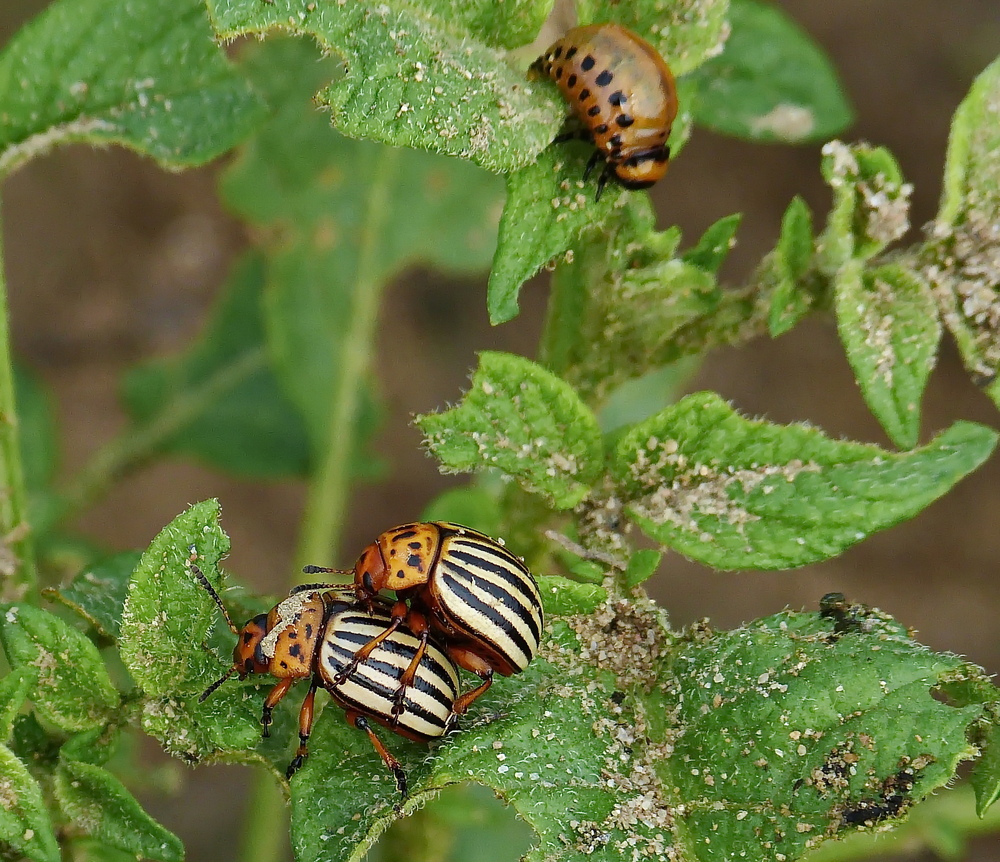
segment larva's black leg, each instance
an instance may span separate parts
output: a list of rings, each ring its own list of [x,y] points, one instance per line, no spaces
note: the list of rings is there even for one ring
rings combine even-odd
[[[569,130],[562,132],[555,137],[551,143],[556,144],[563,143],[574,140],[581,140],[587,142],[593,142],[591,131],[581,128]]]
[[[605,165],[604,169],[599,177],[597,184],[597,190],[595,198],[595,202],[599,201],[605,186],[613,174],[613,167],[610,163]]]
[[[596,150],[591,156],[586,165],[583,177],[584,182],[587,182],[594,168],[602,159],[602,154],[600,150]],[[602,179],[604,174],[608,172],[608,167],[606,166],[602,175]]]

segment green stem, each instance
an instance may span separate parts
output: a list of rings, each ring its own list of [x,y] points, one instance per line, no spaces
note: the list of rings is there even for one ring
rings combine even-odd
[[[557,374],[563,375],[572,366],[575,352],[578,348],[581,323],[586,307],[586,291],[581,288],[580,267],[578,263],[558,266],[551,279],[550,293],[543,332],[539,347],[539,362]]]
[[[371,367],[374,336],[385,273],[379,262],[385,224],[389,211],[389,193],[395,182],[399,157],[397,149],[381,148],[377,164],[373,164],[364,217],[360,233],[351,317],[338,361],[325,447],[319,458],[319,464],[310,484],[296,559],[296,571],[304,565],[337,561],[339,535],[345,519],[357,421],[360,405],[361,386]]]
[[[288,857],[288,807],[274,775],[265,769],[255,769],[246,806],[246,815],[238,858],[254,862],[276,862]]]
[[[442,817],[438,800],[434,800],[427,806],[412,812],[404,818],[397,820],[379,842],[379,862],[446,862],[450,857],[455,841],[456,826],[446,817]]]
[[[27,495],[24,480],[15,395],[8,306],[2,249],[0,244],[0,578],[0,600],[15,601],[36,590],[38,583],[32,536],[27,518]]]
[[[262,367],[266,361],[263,347],[246,353],[201,383],[170,402],[169,406],[146,425],[131,427],[97,452],[77,475],[63,493],[57,517],[62,521],[84,509],[126,473],[135,468],[160,449],[162,445],[187,424],[199,416],[209,405]]]
[[[371,368],[374,338],[385,273],[379,264],[384,227],[389,211],[389,194],[396,180],[399,151],[386,147],[380,149],[377,163],[370,166],[371,177],[359,242],[351,317],[336,367],[336,381],[332,397],[326,443],[309,487],[296,558],[298,571],[302,565],[337,559],[337,545],[347,509],[350,478],[362,384]],[[259,770],[254,777],[248,808],[240,857],[248,862],[277,862],[283,856],[288,825],[287,818],[277,814],[284,811],[272,775]]]

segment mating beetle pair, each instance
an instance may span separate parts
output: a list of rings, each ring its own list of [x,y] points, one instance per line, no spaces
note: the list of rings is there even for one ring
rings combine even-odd
[[[272,710],[298,679],[312,678],[299,715],[300,746],[288,769],[289,778],[306,758],[316,689],[322,686],[345,711],[348,723],[365,731],[394,778],[401,793],[406,794],[406,774],[369,726],[368,718],[407,738],[424,742],[444,735],[454,722],[491,684],[494,671],[506,676],[523,670],[537,651],[543,621],[537,584],[522,562],[496,541],[477,531],[443,521],[404,525],[385,532],[363,552],[353,570],[355,585],[311,584],[300,586],[267,614],[258,615],[238,631],[213,588],[193,563],[190,568],[220,607],[231,629],[239,636],[230,670],[201,695],[203,701],[233,674],[268,673],[280,679],[265,699],[262,720],[267,736]],[[457,664],[479,675],[483,682],[470,692],[460,695]],[[398,599],[393,605],[377,597],[381,589],[396,589]],[[340,571],[308,566],[306,572]]]

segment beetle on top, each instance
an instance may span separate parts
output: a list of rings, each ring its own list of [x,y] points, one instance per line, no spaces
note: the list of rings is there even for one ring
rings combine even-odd
[[[381,590],[394,590],[398,599],[391,609],[391,620],[382,633],[357,650],[352,661],[337,678],[344,679],[402,625],[420,639],[420,646],[402,676],[392,712],[398,715],[405,707],[406,692],[413,684],[431,635],[457,665],[478,675],[483,683],[461,698],[461,712],[490,687],[494,672],[507,676],[523,671],[537,652],[544,620],[537,583],[522,561],[497,541],[476,530],[449,522],[421,522],[398,526],[383,533],[363,551],[352,572],[309,565],[302,570],[308,574],[336,572],[354,575],[354,589],[360,602],[370,609]]]

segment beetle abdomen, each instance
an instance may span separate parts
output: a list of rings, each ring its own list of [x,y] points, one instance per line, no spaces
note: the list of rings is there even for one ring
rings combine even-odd
[[[542,616],[539,592],[533,577],[520,560],[496,542],[483,542],[474,534],[456,534],[446,541],[438,563],[438,572],[433,584],[438,605],[450,624],[468,638],[488,645],[510,668],[496,668],[503,673],[514,673],[524,670],[537,651],[541,635]]]

